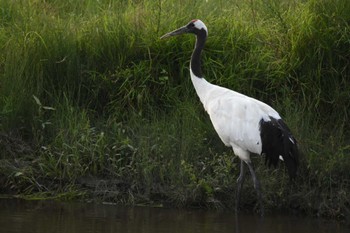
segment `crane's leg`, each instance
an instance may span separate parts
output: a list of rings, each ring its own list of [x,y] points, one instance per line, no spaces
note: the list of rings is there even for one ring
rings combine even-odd
[[[241,193],[241,190],[244,182],[245,176],[245,169],[244,162],[245,161],[241,160],[240,169],[240,174],[237,180],[237,184],[236,197],[236,204],[235,209],[237,213],[239,210],[239,205]]]
[[[252,162],[246,162],[251,173],[254,185],[254,187],[257,193],[259,204],[261,208],[261,214],[263,217],[264,213],[264,209],[262,201],[262,195],[260,182],[257,178]]]

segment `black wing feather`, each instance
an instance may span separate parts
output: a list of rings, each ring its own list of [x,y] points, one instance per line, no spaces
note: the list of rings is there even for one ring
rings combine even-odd
[[[293,179],[296,175],[298,166],[299,154],[297,143],[291,132],[287,126],[282,119],[276,119],[270,116],[270,121],[266,121],[263,119],[260,120],[260,133],[262,144],[262,150],[261,154],[265,154],[265,163],[269,166],[273,165],[277,166],[279,159],[281,155],[287,167],[290,178]]]

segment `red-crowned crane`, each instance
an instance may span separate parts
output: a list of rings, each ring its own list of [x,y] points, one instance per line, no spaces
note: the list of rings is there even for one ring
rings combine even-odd
[[[265,160],[267,164],[276,166],[279,159],[284,160],[291,180],[295,177],[297,172],[299,155],[297,143],[287,126],[281,118],[277,111],[268,105],[258,100],[220,86],[214,85],[204,79],[201,69],[201,53],[204,47],[208,33],[206,25],[200,20],[196,19],[191,21],[186,25],[178,29],[163,35],[161,39],[186,33],[190,33],[196,35],[196,43],[191,57],[190,70],[191,80],[198,96],[209,116],[214,127],[220,138],[226,146],[232,147],[233,151],[241,160],[239,176],[237,180],[236,201],[236,211],[238,211],[241,191],[245,176],[245,165],[246,163],[250,171],[261,209],[262,216],[264,213],[260,183],[256,175],[250,156],[251,153],[265,155]]]

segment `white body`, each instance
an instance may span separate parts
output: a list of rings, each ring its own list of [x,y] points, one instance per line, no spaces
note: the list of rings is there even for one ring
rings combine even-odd
[[[191,80],[199,97],[210,117],[212,123],[216,131],[223,142],[227,146],[232,146],[234,153],[246,162],[250,162],[250,152],[252,153],[261,154],[262,148],[262,144],[260,136],[259,125],[260,120],[270,121],[270,117],[277,119],[281,118],[277,112],[270,106],[262,102],[239,93],[226,88],[211,84],[203,78],[199,78],[194,75],[191,69]]]

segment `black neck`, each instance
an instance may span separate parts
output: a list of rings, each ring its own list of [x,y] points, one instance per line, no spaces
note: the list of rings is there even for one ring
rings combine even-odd
[[[192,54],[190,66],[193,73],[193,74],[199,78],[202,78],[203,76],[201,68],[201,53],[204,47],[207,35],[205,30],[201,30],[196,33],[196,41],[195,48]]]

